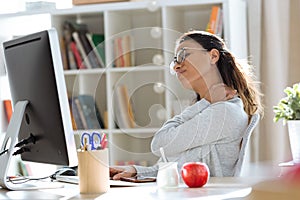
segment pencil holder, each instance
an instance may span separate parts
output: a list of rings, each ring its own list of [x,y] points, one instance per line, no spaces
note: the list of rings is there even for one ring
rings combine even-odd
[[[99,194],[107,192],[109,187],[109,169],[108,148],[101,150],[84,151],[80,151],[76,154],[78,154],[78,169],[79,183],[80,193],[87,194]]]

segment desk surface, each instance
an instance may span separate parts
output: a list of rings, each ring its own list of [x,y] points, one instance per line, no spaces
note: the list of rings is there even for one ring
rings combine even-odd
[[[206,199],[209,197],[213,199],[239,198],[244,197],[250,194],[252,189],[251,186],[263,179],[259,178],[252,178],[232,177],[220,178],[212,177],[204,187],[200,188],[188,188],[186,185],[182,184],[175,188],[160,189],[156,187],[156,183],[150,183],[135,187],[111,187],[107,193],[100,195],[94,195],[80,194],[78,185],[72,184],[64,184],[64,188],[29,191],[9,191],[4,189],[0,189],[0,199],[131,199],[173,199],[171,200],[180,199],[191,199],[195,198],[200,199]]]

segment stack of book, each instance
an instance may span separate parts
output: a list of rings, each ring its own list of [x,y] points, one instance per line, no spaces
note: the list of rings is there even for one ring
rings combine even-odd
[[[101,68],[105,67],[105,49],[104,42],[105,44],[105,39],[103,34],[90,33],[86,24],[80,24],[73,22],[65,21],[63,27],[63,34],[62,43],[64,67],[66,69],[84,69]]]
[[[89,95],[79,95],[70,99],[69,100],[72,120],[73,122],[73,129],[76,130],[97,129],[103,129],[107,127],[104,124],[103,119],[98,108],[96,104],[93,96]]]

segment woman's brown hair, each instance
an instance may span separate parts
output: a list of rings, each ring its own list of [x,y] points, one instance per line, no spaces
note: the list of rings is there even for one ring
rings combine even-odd
[[[262,95],[259,91],[257,82],[254,81],[254,77],[250,70],[250,65],[239,62],[231,52],[227,49],[226,45],[221,38],[213,34],[203,31],[189,31],[179,38],[179,43],[191,39],[195,41],[201,45],[205,49],[209,51],[213,49],[217,49],[219,51],[220,55],[217,65],[219,71],[224,83],[225,84],[233,89],[237,90],[237,93],[242,100],[244,105],[244,109],[246,113],[250,116],[257,112],[262,114],[263,110],[261,103],[261,97]],[[197,93],[197,100],[202,99]]]

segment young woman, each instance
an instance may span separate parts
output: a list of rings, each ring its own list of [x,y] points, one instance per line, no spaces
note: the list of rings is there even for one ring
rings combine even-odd
[[[165,122],[161,129],[154,136],[151,145],[152,152],[157,156],[161,156],[159,149],[163,147],[165,154],[169,161],[174,161],[178,162],[178,170],[185,162],[198,161],[206,163],[209,167],[211,176],[233,176],[240,149],[241,140],[250,118],[255,112],[262,113],[262,107],[260,101],[261,96],[252,78],[252,74],[248,70],[249,66],[243,66],[226,47],[225,43],[218,37],[207,32],[199,31],[191,31],[182,35],[177,42],[174,59],[170,65],[171,69],[177,76],[182,85],[186,88],[195,91],[197,97],[195,103],[186,109],[180,114]],[[120,179],[121,176],[128,177],[137,175],[150,176],[156,176],[158,168],[158,164],[151,167],[134,166],[120,166],[110,167],[110,174],[113,179]]]

